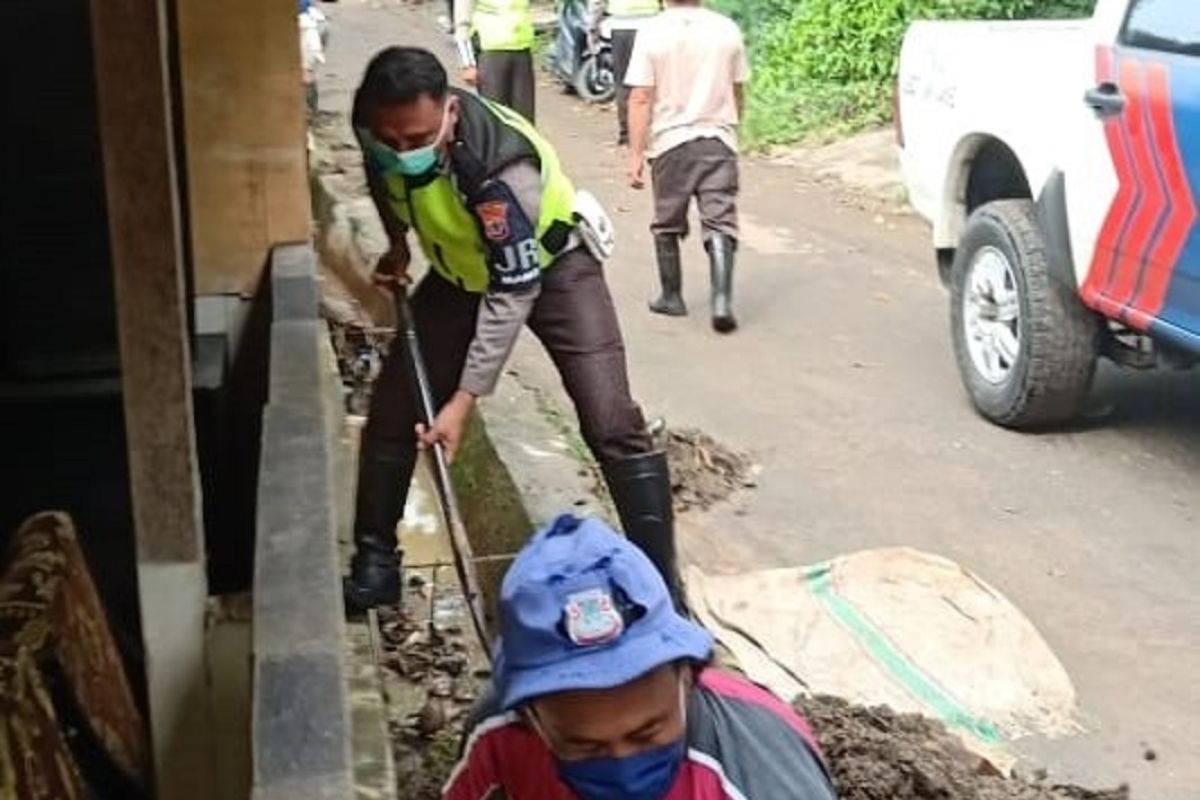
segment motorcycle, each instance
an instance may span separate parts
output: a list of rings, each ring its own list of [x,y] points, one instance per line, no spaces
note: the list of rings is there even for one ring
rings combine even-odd
[[[557,36],[548,56],[547,65],[551,73],[571,92],[590,103],[606,103],[612,100],[616,91],[612,52],[611,29],[606,18],[601,22],[600,30],[594,35],[589,32],[591,27],[586,0],[564,0],[559,15]]]

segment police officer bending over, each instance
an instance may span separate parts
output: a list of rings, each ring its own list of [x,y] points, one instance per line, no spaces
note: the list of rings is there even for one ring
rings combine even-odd
[[[522,327],[527,324],[548,351],[575,406],[582,436],[602,467],[626,534],[649,555],[680,602],[666,454],[653,451],[640,409],[631,397],[619,324],[595,249],[603,250],[578,221],[576,193],[550,144],[520,114],[447,85],[445,69],[424,49],[392,47],[374,56],[356,93],[353,118],[372,195],[392,245],[376,266],[376,281],[394,286],[407,280],[411,231],[432,267],[412,295],[412,313],[440,410],[431,426],[420,434],[425,444],[442,443],[452,458],[477,398],[491,393]],[[356,551],[343,590],[349,612],[400,601],[400,583],[396,533],[417,456],[416,410],[403,348],[394,347],[375,386],[361,447],[354,532]]]

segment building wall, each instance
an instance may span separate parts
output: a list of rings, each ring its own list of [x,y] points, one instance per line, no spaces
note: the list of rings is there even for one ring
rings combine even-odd
[[[112,269],[87,0],[7,0],[0,25],[0,69],[4,76],[4,98],[11,115],[0,131],[0,181],[6,189],[0,208],[0,444],[0,546],[27,515],[56,508],[70,513],[143,709],[142,648],[135,566],[135,548],[120,380]]]
[[[91,70],[92,55],[87,0],[10,0],[4,3],[0,37],[0,69],[3,73],[6,122],[0,129],[0,173],[5,191],[0,216],[0,380],[73,378],[86,374],[117,374],[116,329],[95,94]]]
[[[269,249],[275,243],[306,240],[309,234],[309,204],[296,1],[292,0],[177,0],[175,7],[179,80],[181,84],[187,218],[190,232],[193,287],[197,295],[256,293]]]

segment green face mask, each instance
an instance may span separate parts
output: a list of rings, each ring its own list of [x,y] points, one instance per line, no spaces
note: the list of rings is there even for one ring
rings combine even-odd
[[[448,110],[444,110],[442,122],[438,133],[433,142],[424,146],[402,151],[398,151],[380,142],[367,131],[359,129],[360,135],[367,144],[369,151],[381,170],[388,174],[394,172],[409,177],[419,177],[427,174],[438,166],[438,148],[446,136],[449,119]]]

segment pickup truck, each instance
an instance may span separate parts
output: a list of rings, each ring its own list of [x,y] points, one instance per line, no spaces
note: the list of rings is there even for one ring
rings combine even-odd
[[[1098,0],[1092,18],[1080,20],[1000,22],[917,22],[906,32],[899,63],[896,118],[904,177],[914,208],[930,222],[940,276],[948,288],[954,353],[967,391],[980,414],[1000,425],[1023,429],[1061,424],[1080,414],[1086,402],[1099,356],[1133,367],[1193,367],[1200,356],[1200,0]]]

